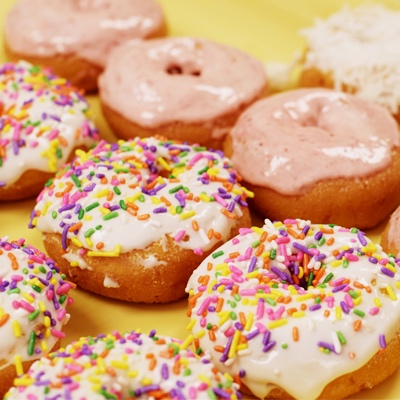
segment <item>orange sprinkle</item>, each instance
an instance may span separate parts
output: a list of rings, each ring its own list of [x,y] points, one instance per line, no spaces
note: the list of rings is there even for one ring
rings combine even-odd
[[[218,240],[221,240],[222,238],[222,236],[220,232],[215,231],[214,233],[214,237]]]
[[[13,270],[18,270],[18,265],[15,255],[11,253],[8,253],[8,256],[11,261],[11,265]]]
[[[106,349],[104,350],[100,353],[99,357],[104,358],[106,358],[109,352],[110,351]]]
[[[147,185],[145,187],[146,191],[147,190],[154,188],[158,182],[158,181],[159,180],[155,179]]]
[[[192,200],[194,195],[193,194],[191,191],[187,196],[188,201],[189,200]]]
[[[171,204],[169,200],[163,196],[160,197],[160,198],[162,202],[163,202],[167,205],[165,206],[170,206]]]
[[[199,230],[199,226],[197,221],[194,219],[192,221],[192,229],[193,227],[194,231],[198,231]]]
[[[0,327],[4,325],[6,323],[10,316],[10,314],[4,314],[0,319]]]
[[[332,255],[336,257],[339,253],[339,251],[340,250],[336,249],[332,252]]]
[[[229,254],[229,258],[233,259],[238,257],[239,255],[240,257],[240,253],[238,252],[234,252]]]
[[[283,303],[284,301],[284,296],[282,295],[280,296],[275,300],[279,303]]]
[[[179,360],[176,360],[174,364],[172,369],[174,374],[179,375],[180,371],[180,364]]]
[[[108,179],[106,177],[102,177],[104,178],[101,178],[100,182],[104,185],[108,183]]]
[[[233,285],[231,292],[231,296],[233,296],[238,293],[238,289],[239,289],[238,285],[234,284],[236,285]]]
[[[365,290],[369,293],[373,292],[372,291],[371,287],[369,286],[365,286]]]
[[[214,350],[217,352],[223,353],[224,351],[224,347],[222,346],[214,346]]]
[[[299,340],[299,334],[298,327],[294,326],[296,327],[293,327],[292,331],[292,335],[293,339],[295,342]]]
[[[237,218],[238,217],[234,214],[228,211],[226,208],[222,208],[221,211],[221,213],[225,215],[227,217],[231,219],[232,219],[236,220]]]
[[[96,244],[96,249],[100,250],[104,247],[104,243],[102,242],[100,242]]]
[[[295,284],[299,285],[300,281],[298,277],[294,275],[292,275],[292,278]]]
[[[192,199],[196,202],[200,202],[200,198],[197,196],[196,196]]]
[[[67,147],[68,143],[68,142],[63,136],[59,135],[58,138],[58,139],[60,143],[63,147]]]
[[[255,251],[255,256],[259,257],[264,251],[265,246],[262,242],[257,248],[256,253]]]
[[[140,208],[136,205],[132,203],[126,203],[127,207],[132,209],[136,211]]]
[[[73,232],[80,229],[82,226],[82,222],[79,222],[71,226],[70,227],[68,230],[69,232]]]
[[[294,237],[295,239],[299,239],[300,237],[298,233],[293,229],[291,228],[287,228],[287,233]]]
[[[224,299],[221,297],[219,298],[218,298],[216,306],[216,311],[217,313],[221,311],[224,303]]]
[[[140,214],[142,215],[138,215],[137,218],[139,220],[146,220],[150,218],[150,214]]]
[[[365,286],[360,282],[356,281],[355,280],[353,284],[354,286],[355,287],[361,289],[363,289]]]
[[[271,242],[276,239],[277,239],[277,235],[275,234],[270,236],[267,238],[267,241]]]
[[[328,245],[332,245],[334,242],[334,237],[333,236],[329,238],[326,243]]]
[[[286,312],[290,315],[293,313],[298,311],[297,308],[293,307],[293,308],[286,309],[288,310]]]
[[[212,270],[213,266],[214,265],[210,262],[209,261],[207,265],[207,269],[208,271]]]
[[[301,310],[303,311],[307,309],[307,305],[303,303],[302,303],[300,307]]]
[[[157,364],[157,360],[154,356],[150,361],[149,366],[150,367],[148,367],[150,371],[154,370]]]
[[[244,313],[243,312],[239,312],[239,318],[241,325],[245,326],[246,324],[246,318]]]
[[[209,275],[204,275],[202,278],[201,284],[204,286],[207,286],[209,281],[210,277]]]
[[[356,358],[355,357],[355,353],[353,352],[349,352],[349,357],[352,359]]]
[[[115,371],[112,367],[108,366],[106,367],[106,371],[110,376],[114,377],[118,376],[117,375]]]
[[[324,317],[328,318],[330,315],[330,311],[329,310],[325,310],[324,313]]]
[[[164,391],[160,389],[161,390],[156,390],[148,391],[146,395],[150,397],[148,398],[161,399],[166,399],[168,398],[168,394]]]
[[[214,229],[212,228],[210,228],[207,234],[208,239],[212,240],[211,239],[213,238],[214,234]]]
[[[109,191],[106,196],[106,200],[110,202],[111,201],[112,201],[114,194],[114,192],[110,191]]]
[[[353,329],[356,331],[359,331],[361,327],[362,324],[361,319],[360,321],[359,319],[355,321],[353,325]]]
[[[266,231],[262,231],[264,232],[261,234],[259,241],[260,239],[260,242],[264,242],[267,238],[268,237],[268,233]]]
[[[284,299],[283,303],[286,304],[288,304],[292,301],[292,297],[290,296],[286,296]]]
[[[209,338],[211,341],[215,341],[216,339],[215,332],[213,330],[209,330],[208,332]]]
[[[320,268],[318,271],[317,275],[316,275],[314,280],[312,282],[313,286],[316,286],[319,282],[322,277],[325,273],[326,269],[324,268]]]
[[[196,349],[200,348],[200,343],[199,338],[195,338],[194,340],[194,344]]]
[[[154,342],[157,344],[165,344],[166,343],[165,339],[161,338],[158,338],[158,340]]]
[[[128,206],[127,208],[127,212],[133,216],[137,217],[135,216],[137,216],[137,211],[136,211],[132,208]]]

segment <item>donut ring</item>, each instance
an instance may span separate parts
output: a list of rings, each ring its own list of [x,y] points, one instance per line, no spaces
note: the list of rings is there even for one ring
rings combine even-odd
[[[18,0],[7,16],[5,23],[5,47],[8,57],[13,61],[24,59],[36,64],[49,66],[59,75],[66,78],[76,86],[87,91],[97,90],[97,79],[106,64],[108,55],[112,48],[130,39],[143,39],[165,35],[166,27],[163,12],[159,4],[153,0],[70,0],[66,1],[28,0]]]
[[[384,251],[388,253],[393,255],[394,257],[398,257],[400,253],[400,245],[399,234],[398,234],[400,226],[400,206],[391,214],[389,221],[387,223],[381,236],[381,244]]]
[[[111,398],[126,399],[134,397],[140,399],[193,398],[237,399],[240,395],[237,391],[237,384],[230,378],[219,373],[210,362],[208,356],[199,357],[189,349],[185,343],[168,337],[158,336],[153,330],[148,336],[133,331],[122,335],[117,332],[111,334],[94,337],[84,337],[36,362],[28,372],[18,380],[18,385],[10,390],[5,399],[30,398],[41,398],[45,392],[51,399],[56,397],[83,399]],[[80,373],[71,374],[72,370]],[[66,380],[63,376],[71,377]]]
[[[167,38],[147,41],[129,41],[112,52],[106,68],[99,80],[100,98],[104,115],[116,135],[126,140],[136,136],[162,135],[171,139],[201,144],[209,148],[221,148],[223,139],[243,110],[261,96],[266,87],[266,80],[264,68],[260,62],[242,51],[201,38],[179,37],[181,38]]]
[[[217,254],[212,254],[195,270],[188,283],[191,321],[189,325],[194,337],[200,338],[199,347],[210,353],[216,365],[221,371],[240,376],[244,387],[260,398],[278,398],[337,399],[346,397],[364,388],[371,387],[384,380],[400,366],[400,331],[399,327],[400,297],[399,262],[382,251],[380,246],[370,241],[362,231],[333,225],[318,225],[298,219],[272,223],[266,219],[263,228],[241,229],[239,235],[219,248]]]
[[[15,64],[9,63],[0,66],[0,170],[0,201],[18,200],[36,196],[42,189],[47,180],[69,159],[73,156],[75,149],[79,147],[89,148],[98,138],[97,131],[89,118],[88,104],[79,92],[64,79],[56,76],[49,69],[34,66],[26,62],[19,62]]]
[[[399,131],[395,120],[383,107],[345,93],[320,88],[316,89],[300,89],[284,92],[256,102],[241,115],[225,144],[225,150],[249,188],[255,193],[254,203],[259,212],[272,220],[282,220],[288,214],[298,218],[318,220],[324,223],[335,223],[345,226],[368,228],[375,226],[390,214],[400,202],[400,168]]]
[[[62,270],[82,288],[107,296],[128,301],[153,303],[173,301],[184,296],[187,279],[205,256],[238,232],[239,227],[250,225],[250,216],[245,200],[249,192],[238,183],[239,179],[229,162],[220,151],[208,151],[202,148],[158,138],[136,139],[127,142],[121,141],[117,144],[101,143],[89,153],[79,152],[79,156],[68,166],[59,172],[49,186],[43,190],[33,213],[31,227],[36,226],[43,234],[44,244],[49,254],[56,259]]]
[[[0,398],[3,398],[5,393],[11,386],[14,378],[26,371],[34,361],[59,346],[59,340],[65,336],[61,329],[69,320],[70,316],[66,311],[66,306],[72,304],[72,300],[69,296],[69,291],[73,285],[65,280],[54,262],[37,249],[24,243],[24,239],[10,242],[6,239],[0,239],[0,383]]]

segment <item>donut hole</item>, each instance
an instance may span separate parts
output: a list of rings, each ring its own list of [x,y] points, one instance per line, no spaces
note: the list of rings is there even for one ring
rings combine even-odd
[[[186,67],[181,65],[175,64],[171,64],[169,65],[168,65],[165,71],[167,74],[172,75],[186,75],[199,76],[201,75],[201,71],[200,71],[196,68],[189,66]]]

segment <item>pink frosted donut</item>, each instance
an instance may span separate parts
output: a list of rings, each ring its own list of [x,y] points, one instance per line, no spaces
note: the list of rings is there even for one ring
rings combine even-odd
[[[142,39],[164,35],[166,30],[162,9],[156,1],[150,0],[19,0],[11,10],[6,19],[5,26],[5,40],[7,53],[12,60],[25,59],[34,63],[51,66],[56,73],[70,80],[74,85],[91,91],[97,87],[97,76],[105,66],[108,54],[113,47],[129,39],[138,38]]]
[[[398,257],[400,254],[400,207],[398,207],[392,214],[381,236],[381,242],[382,246],[385,251],[394,255]]]
[[[230,155],[235,166],[255,193],[255,204],[263,214],[274,220],[283,219],[287,214],[304,219],[312,219],[327,223],[337,223],[345,226],[372,227],[385,218],[400,203],[400,167],[399,134],[396,122],[386,109],[369,101],[350,95],[328,89],[299,89],[286,92],[258,101],[243,113],[232,130],[226,145],[226,153]]]
[[[201,38],[180,37],[143,41],[129,41],[112,52],[106,70],[99,80],[99,88],[104,113],[106,118],[117,135],[125,139],[139,136],[162,135],[172,139],[201,144],[211,148],[220,147],[223,139],[238,117],[240,112],[260,96],[267,84],[264,69],[261,63],[249,55],[236,49]]]

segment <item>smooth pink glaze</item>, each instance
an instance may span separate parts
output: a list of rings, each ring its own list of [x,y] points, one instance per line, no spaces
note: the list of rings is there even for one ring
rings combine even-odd
[[[115,49],[111,55],[106,69],[99,81],[100,96],[104,103],[130,120],[144,127],[155,127],[175,122],[212,124],[212,120],[238,110],[241,106],[258,98],[266,83],[264,68],[260,62],[242,51],[204,39],[203,38],[172,38],[143,41],[131,41]],[[214,130],[213,137],[221,137],[225,132]],[[181,73],[170,73],[178,71],[177,66]]]
[[[388,224],[387,235],[388,246],[392,247],[399,250],[396,256],[400,256],[400,207],[398,207],[393,213],[390,217]],[[388,251],[388,248],[384,250]]]
[[[47,57],[74,54],[104,68],[109,51],[117,45],[132,38],[147,38],[165,24],[161,7],[153,0],[19,0],[8,15],[5,24],[5,32],[6,42],[12,51],[32,56]]]
[[[327,89],[300,89],[283,93],[258,101],[243,113],[232,130],[233,148],[232,161],[245,180],[253,184],[270,188],[280,193],[290,195],[303,194],[314,184],[323,180],[344,177],[363,177],[378,172],[391,164],[391,150],[399,145],[399,132],[396,122],[386,109],[378,105],[351,95]]]

